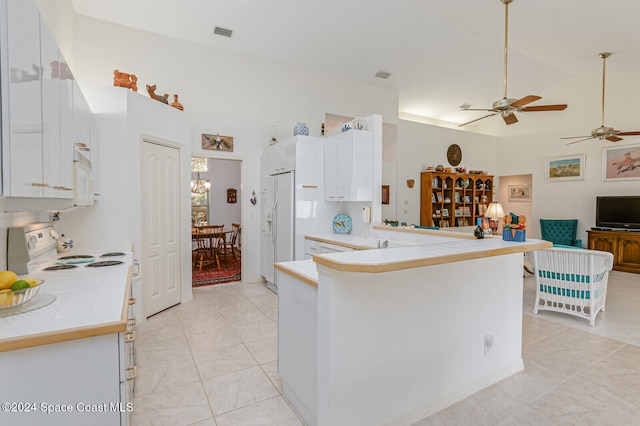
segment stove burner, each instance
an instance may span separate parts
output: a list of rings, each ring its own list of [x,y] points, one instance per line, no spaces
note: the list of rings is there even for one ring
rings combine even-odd
[[[60,265],[56,265],[48,267],[43,269],[45,271],[52,271],[68,269],[76,268],[77,267],[76,265],[68,264],[58,264]]]
[[[112,257],[123,256],[126,254],[122,252],[109,252],[111,253],[106,253],[101,255],[100,257]]]
[[[94,257],[95,256],[87,255],[70,255],[68,256],[64,256],[57,259],[60,260],[79,259],[90,259]]]
[[[112,266],[122,264],[125,262],[112,260],[110,261],[103,261],[91,263],[85,266],[88,267],[95,267]]]

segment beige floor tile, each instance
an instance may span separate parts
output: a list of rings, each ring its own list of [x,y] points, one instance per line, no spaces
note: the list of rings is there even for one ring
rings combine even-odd
[[[214,418],[210,418],[205,420],[204,420],[194,423],[188,426],[218,426],[218,425]],[[131,425],[134,426],[136,425]]]
[[[586,375],[580,374],[569,379],[552,391],[542,396],[532,404],[532,408],[541,412],[549,419],[550,424],[569,425],[585,424],[602,425],[635,425],[640,424],[640,408],[622,399],[608,390],[590,380]]]
[[[160,340],[165,340],[178,338],[184,336],[183,330],[176,315],[172,316],[167,316],[160,318],[152,317],[143,323],[136,326],[136,344],[145,343]]]
[[[215,377],[208,379],[202,381],[213,412],[215,416],[265,400],[278,395],[278,392],[261,368],[254,367]]]
[[[256,306],[251,305],[250,307],[234,309],[229,309],[222,312],[224,319],[232,326],[245,324],[255,322],[265,322],[270,320],[262,311],[255,307]]]
[[[140,426],[185,426],[214,417],[201,382],[197,382],[172,388],[146,395],[139,396],[134,398],[134,408],[131,425]]]
[[[191,354],[185,336],[179,337],[167,340],[159,340],[146,343],[136,343],[136,364],[140,366],[145,365],[163,362],[169,362],[183,359],[190,358]]]
[[[281,395],[283,392],[282,379],[278,371],[278,365],[277,361],[267,363],[263,364],[262,363],[261,367],[265,373],[269,378]]]
[[[257,362],[247,349],[243,344],[233,346],[212,348],[210,351],[194,351],[193,354],[197,368],[202,379],[206,379],[251,367],[257,367]]]
[[[150,364],[139,365],[137,369],[137,377],[135,383],[135,392],[137,396],[144,395],[189,383],[200,382],[201,379],[194,361],[190,355],[189,357]]]
[[[277,339],[274,335],[274,337],[269,337],[264,339],[247,342],[245,342],[245,345],[250,352],[255,358],[258,363],[262,364],[274,361],[277,359]]]
[[[286,402],[280,396],[233,411],[221,415],[216,418],[219,426],[299,426],[303,425],[296,415]]]
[[[242,342],[232,328],[224,322],[215,326],[207,328],[198,326],[190,329],[195,331],[187,332],[187,340],[192,351],[199,352],[205,351],[210,352],[216,348],[220,348],[238,345]]]
[[[237,325],[232,327],[234,331],[243,342],[249,342],[277,336],[277,326],[274,321],[269,320],[267,321],[261,321]]]

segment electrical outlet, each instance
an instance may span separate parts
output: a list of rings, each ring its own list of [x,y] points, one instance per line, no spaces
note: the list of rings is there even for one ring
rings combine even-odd
[[[485,334],[484,339],[484,354],[485,356],[489,354],[491,348],[494,344],[494,335],[492,334]]]

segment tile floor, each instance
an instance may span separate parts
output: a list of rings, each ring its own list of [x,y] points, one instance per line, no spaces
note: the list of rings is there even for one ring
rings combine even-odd
[[[137,349],[138,378],[136,384],[132,425],[200,425],[204,426],[303,425],[281,394],[282,390],[277,371],[277,296],[260,284],[227,284],[194,289],[194,300],[162,312],[138,326]],[[423,420],[415,425],[558,425],[592,424],[603,425],[640,424],[640,279],[638,275],[613,271],[610,276],[606,313],[599,314],[595,327],[590,327],[586,320],[544,311],[536,316],[531,314],[535,292],[535,282],[531,276],[526,277],[523,305],[523,355],[525,370]]]

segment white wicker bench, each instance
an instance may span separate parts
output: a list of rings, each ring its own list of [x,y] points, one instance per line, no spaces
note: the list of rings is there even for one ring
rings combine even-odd
[[[565,313],[588,319],[591,326],[595,326],[595,318],[600,310],[605,311],[605,305],[608,275],[613,263],[613,255],[607,252],[591,250],[581,250],[558,248],[544,250],[533,251],[533,262],[536,279],[536,297],[533,313],[537,314],[539,310],[547,310]]]

